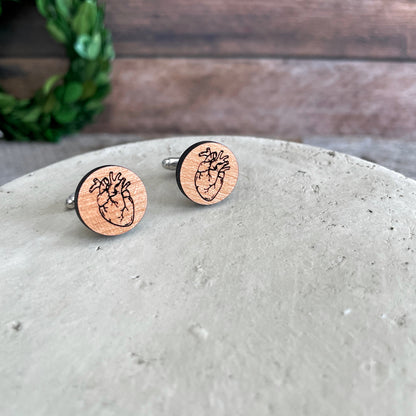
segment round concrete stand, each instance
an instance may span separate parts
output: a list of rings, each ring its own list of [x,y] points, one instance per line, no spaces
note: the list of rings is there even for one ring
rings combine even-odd
[[[0,415],[180,415],[410,415],[416,413],[416,263],[416,182],[388,170],[356,158],[303,145],[262,139],[233,137],[200,137],[156,140],[115,147],[69,159],[14,181],[0,188],[1,227],[0,282],[1,339],[0,344]],[[141,177],[148,191],[148,210],[137,228],[119,237],[102,237],[88,230],[72,211],[64,211],[64,201],[84,174],[95,167],[113,163],[132,169]],[[227,200],[210,207],[197,206],[185,198],[176,186],[174,173],[161,169],[160,162],[166,156],[178,155],[193,143],[202,139],[220,141],[232,149],[240,163],[240,178],[234,191]]]

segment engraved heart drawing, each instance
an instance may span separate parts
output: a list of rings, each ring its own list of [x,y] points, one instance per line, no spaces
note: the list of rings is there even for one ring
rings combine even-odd
[[[134,202],[128,189],[131,183],[124,178],[120,171],[114,176],[113,172],[111,171],[108,176],[101,179],[95,178],[93,180],[93,184],[88,191],[91,193],[98,189],[97,202],[100,214],[106,221],[114,225],[122,227],[128,227],[134,222]]]
[[[211,150],[208,146],[205,151],[199,153],[199,157],[204,157],[204,160],[199,165],[195,177],[195,186],[199,195],[206,201],[212,201],[217,195],[222,188],[225,175],[225,172],[230,169],[228,158],[230,157],[224,154],[222,150],[219,153],[215,152],[211,152]]]

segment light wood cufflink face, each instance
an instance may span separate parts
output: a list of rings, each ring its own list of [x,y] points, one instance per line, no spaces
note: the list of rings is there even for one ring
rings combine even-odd
[[[114,165],[109,165],[96,168],[88,173],[84,177],[80,182],[75,192],[75,207],[77,214],[80,219],[88,228],[97,233],[108,236],[113,236],[125,233],[135,227],[142,218],[145,212],[147,204],[147,194],[143,183],[139,177],[134,173],[126,168]]]
[[[225,199],[233,190],[237,182],[238,176],[238,164],[236,158],[229,148],[220,143],[209,141],[203,141],[193,145],[186,150],[179,159],[176,170],[176,177],[178,186],[182,193],[194,202],[203,205],[211,205],[219,202]]]

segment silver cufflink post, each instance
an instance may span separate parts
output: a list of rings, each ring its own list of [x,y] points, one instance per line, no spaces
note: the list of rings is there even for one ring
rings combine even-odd
[[[180,158],[178,157],[170,157],[172,158],[167,158],[162,161],[162,167],[168,170],[176,170]]]
[[[65,202],[65,205],[67,209],[75,209],[75,193],[71,193],[73,194],[69,195]]]

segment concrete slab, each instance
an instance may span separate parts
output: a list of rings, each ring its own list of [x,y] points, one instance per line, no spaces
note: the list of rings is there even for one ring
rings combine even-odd
[[[214,137],[232,149],[240,163],[240,179],[229,199],[210,207],[197,206],[186,199],[176,187],[174,175],[160,167],[162,157],[178,155],[194,142],[195,138],[175,138],[134,143],[77,156],[15,180],[0,188],[1,231],[0,242],[0,414],[5,415],[248,415],[408,415],[416,413],[416,222],[416,182],[399,174],[351,156],[294,143],[239,137]],[[142,222],[128,234],[113,238],[98,236],[83,226],[73,212],[64,210],[64,200],[87,170],[109,163],[123,165],[137,172],[147,187],[149,208]]]

